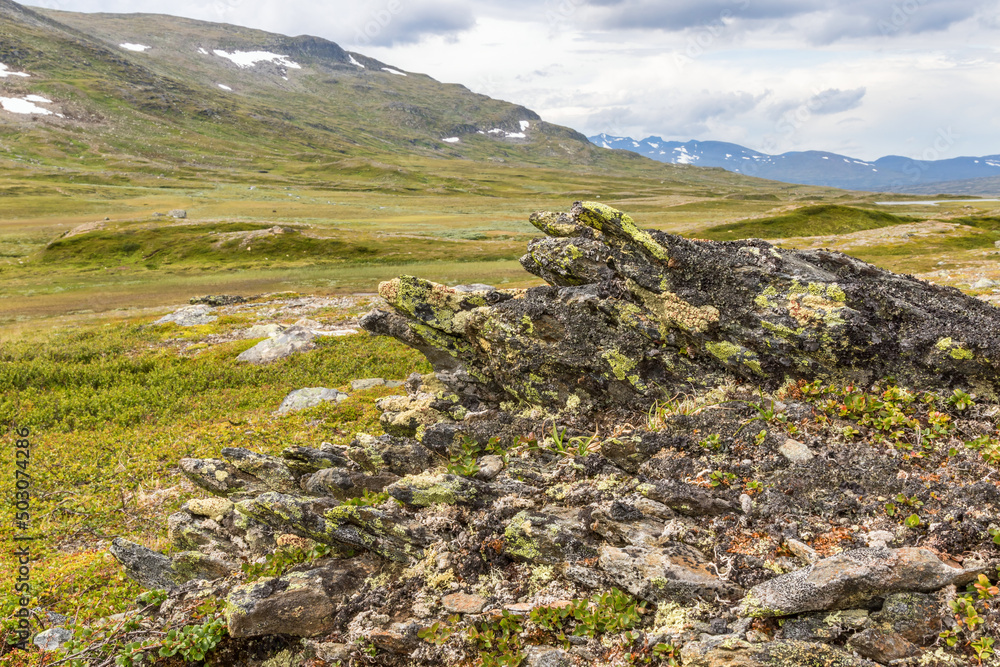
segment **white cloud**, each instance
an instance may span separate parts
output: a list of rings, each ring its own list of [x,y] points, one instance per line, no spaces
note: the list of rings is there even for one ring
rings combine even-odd
[[[942,157],[1000,152],[1000,123],[991,111],[1000,105],[1000,92],[995,85],[1000,66],[998,0],[687,0],[505,0],[391,0],[333,1],[320,5],[304,0],[176,0],[170,11],[200,19],[233,23],[294,35],[307,33],[325,37],[401,70],[426,73],[441,81],[462,83],[474,91],[528,106],[549,121],[568,125],[587,134],[608,133],[733,141],[768,152],[811,149],[847,152],[866,160],[892,153],[918,155],[941,143],[939,133],[954,130]],[[162,11],[162,4],[151,0],[60,0],[62,9],[82,11]]]

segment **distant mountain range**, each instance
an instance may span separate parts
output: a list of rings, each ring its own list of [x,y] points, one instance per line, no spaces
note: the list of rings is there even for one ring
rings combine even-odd
[[[780,155],[770,155],[735,144],[715,141],[690,141],[683,143],[652,136],[639,140],[605,134],[588,137],[593,144],[606,148],[627,150],[665,163],[721,168],[735,173],[791,183],[834,187],[854,190],[911,193],[929,193],[1000,194],[1000,155],[965,157],[933,161],[917,160],[900,156],[887,156],[871,162],[833,153],[818,151],[787,152]]]

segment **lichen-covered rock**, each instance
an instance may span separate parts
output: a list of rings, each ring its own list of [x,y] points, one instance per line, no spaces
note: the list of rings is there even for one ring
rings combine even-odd
[[[577,203],[569,217],[533,216],[536,227],[561,235],[531,244],[522,264],[554,285],[522,291],[463,292],[408,276],[381,284],[380,293],[394,311],[372,313],[361,322],[370,332],[391,335],[423,351],[456,392],[468,391],[495,404],[506,401],[574,412],[650,401],[661,392],[712,384],[729,375],[774,385],[788,378],[829,377],[866,383],[889,374],[912,386],[965,386],[993,396],[1000,377],[1000,311],[960,292],[890,273],[835,252],[782,250],[758,239],[720,243],[694,241],[655,231],[642,231],[630,217],[603,204]]]
[[[404,504],[420,507],[426,507],[437,504],[455,505],[460,504],[477,506],[485,503],[491,495],[489,486],[477,480],[450,474],[429,472],[416,475],[409,475],[387,487],[386,492]]]
[[[607,545],[602,546],[599,551],[600,567],[621,587],[640,598],[654,602],[689,601],[698,597],[713,598],[717,595],[726,598],[738,597],[742,592],[739,586],[720,578],[703,555],[692,547],[679,543],[668,543],[659,549],[651,549],[639,547],[626,547],[622,549]]]
[[[388,486],[397,481],[399,477],[388,472],[372,474],[354,470],[346,470],[339,468],[326,468],[315,473],[304,477],[301,482],[302,489],[311,495],[332,497],[342,501],[348,499],[361,497],[366,493],[376,493],[381,492]]]
[[[255,495],[269,490],[268,486],[256,478],[243,472],[226,461],[211,459],[200,459],[184,458],[179,461],[179,468],[194,484],[216,495],[228,497],[243,497]]]
[[[325,544],[370,551],[390,560],[406,563],[410,557],[412,534],[396,525],[389,517],[373,509],[364,509],[347,505],[331,506],[328,502],[310,498],[301,498],[269,491],[253,499],[242,501],[236,505],[237,511],[261,522]]]
[[[185,582],[195,579],[214,579],[228,575],[230,571],[230,566],[196,551],[182,552],[171,558],[135,543],[115,537],[110,550],[113,556],[121,563],[129,577],[147,589],[172,589]]]
[[[362,435],[352,443],[346,452],[347,457],[364,469],[373,473],[386,473],[400,476],[419,473],[446,462],[413,439],[388,435],[376,438],[366,435]]]
[[[754,617],[784,616],[805,612],[863,607],[871,601],[904,591],[932,592],[950,585],[963,585],[973,580],[983,569],[957,569],[945,564],[933,552],[918,548],[861,548],[820,560],[810,566],[772,579],[751,589],[740,604],[740,615]]]
[[[505,552],[516,559],[542,564],[552,564],[578,561],[595,558],[597,554],[596,549],[583,540],[584,532],[580,523],[567,516],[558,516],[551,513],[522,511],[513,517],[507,525],[504,534]],[[550,512],[559,510],[550,507]]]
[[[324,634],[334,627],[335,616],[339,607],[355,593],[362,580],[370,573],[370,569],[355,559],[347,561],[333,561],[324,566],[304,572],[291,573],[278,578],[267,578],[234,588],[229,594],[226,613],[229,633],[236,638],[276,634],[300,637],[310,637]]]
[[[279,458],[261,454],[242,448],[223,448],[221,452],[222,457],[238,470],[260,481],[269,489],[280,492],[288,493],[298,491],[298,482],[285,461]]]

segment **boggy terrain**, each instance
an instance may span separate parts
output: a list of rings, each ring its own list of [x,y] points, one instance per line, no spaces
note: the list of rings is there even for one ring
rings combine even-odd
[[[290,447],[277,457],[229,447],[216,458],[181,460],[183,473],[208,493],[169,518],[172,556],[118,539],[111,550],[132,577],[148,588],[139,609],[68,650],[93,659],[104,646],[118,646],[120,665],[158,656],[223,665],[780,665],[997,665],[993,644],[1000,631],[996,584],[1000,559],[1000,442],[997,437],[1000,310],[957,291],[893,274],[835,252],[779,250],[760,240],[714,243],[641,230],[627,215],[603,205],[578,202],[569,214],[537,213],[531,222],[548,236],[532,242],[521,264],[549,285],[520,291],[477,285],[452,288],[405,276],[380,285],[385,305],[360,319],[365,330],[394,337],[424,353],[435,372],[408,378],[405,395],[380,399],[382,435],[360,435],[347,446]]]

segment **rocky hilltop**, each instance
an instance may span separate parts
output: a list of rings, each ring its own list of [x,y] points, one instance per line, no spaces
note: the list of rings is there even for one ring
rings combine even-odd
[[[330,665],[818,665],[833,666],[997,664],[991,647],[1000,630],[996,583],[1000,558],[1000,442],[997,438],[1000,311],[957,291],[892,274],[838,253],[781,251],[760,240],[708,243],[641,229],[628,215],[599,204],[577,203],[569,213],[537,213],[530,220],[547,236],[531,243],[521,263],[549,286],[510,291],[481,285],[448,287],[405,276],[379,286],[386,305],[363,317],[362,326],[373,334],[393,336],[426,354],[436,372],[408,379],[405,394],[380,400],[382,434],[361,435],[348,447],[287,448],[279,458],[228,448],[216,459],[184,459],[182,471],[212,497],[191,501],[168,520],[175,553],[166,556],[118,539],[112,551],[135,580],[166,593],[145,606],[133,633],[223,598],[228,636],[210,656],[211,664]]]

